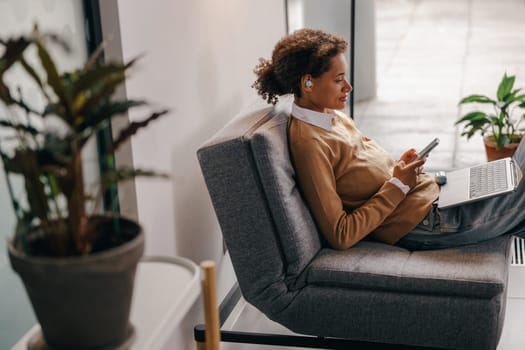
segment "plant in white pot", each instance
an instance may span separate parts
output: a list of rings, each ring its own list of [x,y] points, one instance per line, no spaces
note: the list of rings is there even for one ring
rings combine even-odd
[[[481,134],[484,138],[484,142],[488,161],[499,159],[513,155],[523,135],[523,131],[520,127],[520,123],[525,117],[525,94],[521,93],[521,88],[514,89],[515,76],[509,76],[505,73],[497,88],[496,99],[490,98],[484,95],[476,94],[471,95],[464,98],[459,102],[459,105],[474,103],[489,106],[484,110],[477,110],[468,112],[459,119],[456,124],[464,124],[462,134],[469,139],[477,133]]]
[[[0,154],[17,222],[14,235],[8,246],[11,265],[22,279],[48,346],[53,349],[89,349],[112,348],[126,342],[132,333],[129,317],[133,284],[136,267],[144,249],[144,236],[138,223],[110,212],[102,213],[93,202],[101,192],[118,181],[129,179],[135,176],[158,176],[153,172],[126,167],[118,169],[111,165],[101,176],[99,189],[94,193],[87,193],[83,173],[81,153],[88,140],[111,122],[112,118],[123,116],[131,108],[147,105],[144,101],[110,99],[117,87],[124,82],[128,69],[135,63],[96,63],[98,57],[92,57],[83,68],[68,72],[59,71],[47,48],[51,44],[68,48],[58,36],[40,34],[37,29],[30,35],[0,41],[0,98],[4,106],[0,121],[3,136],[0,140]],[[46,108],[37,111],[25,101],[20,90],[11,89],[6,82],[6,74],[16,66],[26,73],[45,100]],[[165,114],[167,109],[150,113],[142,122],[132,122],[113,140],[112,148],[103,159],[109,163],[113,163],[113,152],[139,129]],[[54,118],[64,126],[60,132],[46,127],[46,121]],[[37,59],[30,61],[26,53],[33,49]],[[22,194],[17,191],[17,184],[25,188]]]

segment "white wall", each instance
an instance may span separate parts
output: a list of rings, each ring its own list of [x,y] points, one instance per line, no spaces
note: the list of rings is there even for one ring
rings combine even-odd
[[[195,155],[198,147],[241,110],[264,104],[251,87],[255,77],[252,71],[259,57],[269,57],[274,45],[285,33],[284,0],[257,1],[253,0],[201,0],[195,1],[171,0],[133,1],[127,0],[114,2],[102,2],[102,9],[108,8],[103,17],[104,37],[113,37],[109,44],[114,56],[120,53],[125,61],[141,54],[145,54],[126,83],[126,95],[131,98],[143,98],[161,107],[169,107],[172,112],[134,137],[131,144],[133,162],[136,166],[161,170],[172,175],[171,180],[138,179],[135,184],[138,218],[146,232],[146,255],[177,255],[188,257],[198,263],[205,259],[219,260],[222,255],[222,237]],[[203,317],[200,299],[172,336],[169,347],[183,349],[193,347],[192,326]],[[233,283],[231,264],[219,264],[219,299]],[[146,116],[141,113],[131,113],[130,120],[138,120]]]
[[[160,106],[168,106],[172,111],[168,116],[145,129],[132,140],[133,160],[136,166],[156,169],[172,174],[171,181],[140,179],[136,181],[138,216],[146,231],[146,255],[180,255],[192,258],[196,262],[210,258],[218,259],[222,248],[220,233],[200,172],[195,154],[198,146],[243,108],[258,100],[250,86],[255,78],[252,71],[260,56],[268,57],[275,43],[285,33],[284,0],[261,1],[227,0],[172,1],[168,0],[138,1],[118,1],[122,53],[125,61],[141,54],[146,54],[126,83],[127,97],[144,98]],[[129,119],[138,120],[146,115],[132,112]]]

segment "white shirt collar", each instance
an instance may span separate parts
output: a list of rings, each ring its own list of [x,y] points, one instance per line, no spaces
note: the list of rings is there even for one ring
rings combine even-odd
[[[294,117],[302,121],[315,126],[319,127],[328,131],[332,131],[332,119],[337,116],[333,110],[331,113],[323,113],[300,107],[294,103],[293,103],[291,112]]]

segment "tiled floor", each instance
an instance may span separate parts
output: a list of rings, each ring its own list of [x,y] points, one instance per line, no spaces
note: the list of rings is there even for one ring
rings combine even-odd
[[[505,72],[516,77],[516,85],[525,87],[525,22],[522,15],[525,11],[525,0],[412,0],[376,0],[377,46],[377,97],[373,100],[357,103],[354,110],[354,117],[361,130],[368,136],[373,138],[396,157],[405,150],[412,147],[419,149],[435,137],[441,138],[441,144],[433,152],[426,165],[427,169],[450,169],[478,163],[484,161],[483,145],[480,136],[467,141],[454,126],[454,122],[464,113],[456,105],[462,97],[476,93],[494,96],[499,82]]]
[[[457,103],[464,96],[475,93],[480,93],[494,96],[499,82],[505,72],[516,77],[517,86],[525,86],[525,0],[376,0],[377,28],[377,97],[373,100],[357,103],[354,110],[356,123],[363,133],[377,141],[396,158],[405,150],[412,147],[419,149],[435,137],[440,137],[441,143],[432,153],[425,167],[427,171],[451,169],[479,163],[486,160],[480,136],[469,141],[459,135],[454,123],[463,112],[458,109]],[[509,293],[505,323],[498,350],[525,350],[525,267],[511,267]],[[237,329],[243,325],[249,325],[247,330],[269,332],[286,331],[249,306],[235,322]],[[226,344],[222,347],[227,350],[252,349],[269,349],[266,346]]]

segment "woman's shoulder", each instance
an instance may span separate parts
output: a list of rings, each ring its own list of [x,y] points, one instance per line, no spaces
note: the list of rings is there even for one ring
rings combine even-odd
[[[322,128],[318,126],[310,124],[297,118],[290,116],[290,119],[288,123],[288,135],[291,140],[303,140],[301,141],[310,140],[320,140],[324,139],[329,135],[329,131]]]
[[[333,136],[330,136],[330,132],[323,129],[307,123],[293,117],[291,117],[288,126],[288,132],[289,146],[293,153],[311,154],[314,153],[333,153],[334,144],[334,140],[332,140]]]

